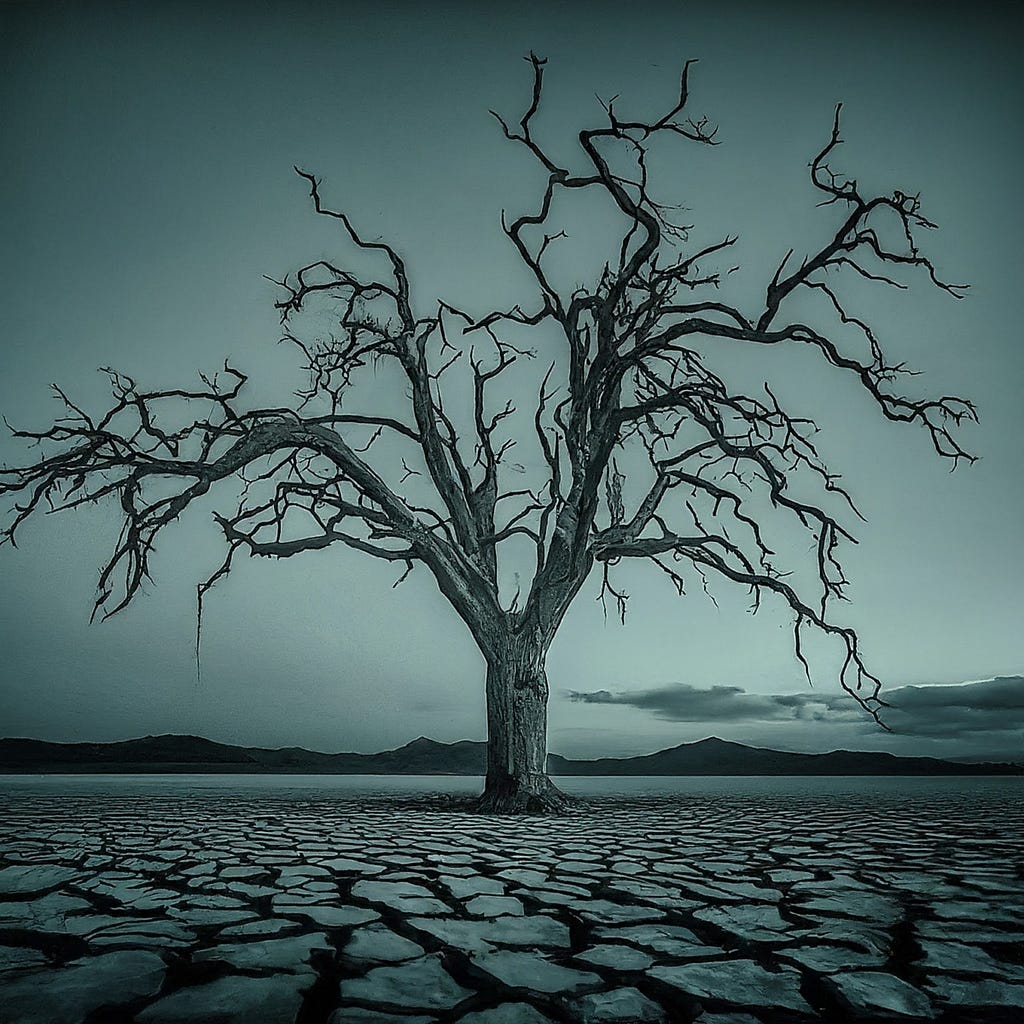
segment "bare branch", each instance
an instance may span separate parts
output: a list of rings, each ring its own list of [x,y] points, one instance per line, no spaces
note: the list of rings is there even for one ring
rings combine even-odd
[[[716,231],[699,243],[680,209],[655,194],[653,150],[663,144],[718,145],[717,132],[705,116],[690,114],[690,60],[663,112],[640,120],[623,117],[616,97],[603,104],[603,120],[576,133],[568,160],[557,160],[541,137],[545,60],[530,53],[530,99],[518,120],[494,115],[505,137],[528,152],[539,180],[528,212],[502,215],[502,227],[530,281],[531,296],[478,316],[442,300],[417,315],[406,260],[391,243],[366,239],[348,215],[324,204],[319,178],[299,167],[316,213],[339,225],[353,266],[321,257],[280,278],[275,308],[309,375],[295,408],[246,409],[241,398],[246,376],[228,364],[200,388],[145,392],[129,376],[107,368],[113,401],[102,415],[92,414],[54,385],[61,412],[44,431],[12,430],[39,456],[29,465],[0,469],[0,493],[15,502],[0,539],[13,545],[29,517],[117,501],[123,528],[100,577],[95,611],[110,615],[129,604],[148,578],[159,534],[216,486],[234,478],[239,499],[235,513],[215,515],[228,550],[223,562],[197,589],[196,653],[199,658],[203,597],[229,574],[236,553],[280,559],[337,544],[405,567],[395,586],[419,563],[425,564],[492,664],[528,636],[537,665],[595,563],[601,566],[600,602],[624,619],[629,595],[609,575],[624,557],[650,560],[682,596],[689,580],[723,579],[749,588],[756,611],[763,593],[781,597],[795,615],[794,652],[810,675],[800,639],[807,625],[839,639],[847,651],[839,680],[876,719],[883,704],[853,630],[833,623],[828,613],[848,592],[840,548],[856,541],[846,522],[861,515],[840,476],[827,465],[816,442],[818,424],[785,408],[771,382],[750,396],[713,368],[718,350],[797,344],[866,392],[886,419],[922,426],[936,452],[956,466],[973,460],[956,429],[978,417],[973,403],[954,395],[924,399],[901,391],[915,372],[886,354],[886,333],[847,296],[848,284],[908,290],[912,278],[959,299],[967,286],[947,282],[918,242],[933,227],[916,195],[900,190],[873,196],[831,166],[841,143],[839,106],[827,142],[810,162],[810,180],[828,226],[803,258],[787,240],[755,311],[730,293],[740,236]],[[584,195],[602,200],[621,229],[592,279],[564,287],[554,265],[564,252],[561,210]],[[532,543],[537,567],[527,586],[516,572],[515,595],[507,609],[499,602],[499,546],[516,537]],[[806,531],[808,586],[777,567],[776,514]],[[408,408],[352,402],[382,365],[395,371]],[[520,379],[538,350],[547,364],[525,436],[517,436]],[[323,308],[331,315],[327,338],[302,332],[308,313]],[[795,296],[814,296],[794,316]],[[518,480],[535,463],[541,476]]]

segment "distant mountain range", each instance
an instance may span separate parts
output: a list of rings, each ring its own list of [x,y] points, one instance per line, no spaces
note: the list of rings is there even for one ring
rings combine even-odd
[[[226,745],[195,736],[167,735],[110,743],[54,743],[32,739],[0,738],[0,773],[306,773],[388,775],[484,775],[487,745],[466,740],[448,744],[421,737],[397,749],[373,754],[345,753],[328,754],[295,747],[272,749]],[[900,757],[880,752],[835,751],[819,754],[784,752],[710,738],[642,756],[573,761],[556,754],[549,755],[549,773],[556,776],[750,776],[765,775],[832,776],[893,775],[941,776],[948,775],[1024,775],[1024,764],[955,762],[925,757]]]

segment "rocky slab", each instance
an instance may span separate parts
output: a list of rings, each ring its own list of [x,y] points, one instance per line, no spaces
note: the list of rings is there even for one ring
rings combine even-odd
[[[440,955],[430,955],[398,965],[374,968],[361,978],[343,980],[341,984],[341,997],[347,1001],[379,1004],[384,1007],[410,1011],[429,1010],[447,1011],[474,993],[458,984],[444,968]]]
[[[601,985],[601,978],[593,973],[564,967],[541,955],[516,951],[500,950],[475,956],[472,961],[474,966],[508,987],[546,993],[571,993],[583,988]]]
[[[700,1024],[775,1024],[868,1021],[1024,1021],[1024,800],[1015,779],[972,791],[970,801],[907,787],[859,792],[836,781],[843,798],[775,792],[649,797],[594,797],[558,818],[495,819],[466,813],[445,800],[338,794],[299,799],[273,792],[132,797],[17,792],[0,782],[0,1020],[60,1024],[188,1024],[328,1021],[337,1024],[574,1024],[590,1020],[695,1020]]]
[[[0,1019],[6,1024],[78,1024],[103,1009],[112,1011],[158,993],[165,976],[165,964],[158,955],[143,950],[105,953],[69,963],[61,969],[23,973],[0,980]]]
[[[229,976],[204,984],[181,988],[148,1006],[137,1015],[138,1024],[195,1024],[199,1022],[216,1021],[220,1024],[251,1024],[255,1021],[265,1024],[295,1024],[304,995],[316,978],[312,973],[298,975],[289,973],[265,977]]]
[[[621,988],[586,995],[570,1003],[568,1008],[573,1020],[582,1024],[622,1024],[626,1022],[633,1024],[663,1024],[667,1019],[666,1010],[635,988]]]
[[[732,960],[705,964],[692,964],[654,967],[649,971],[649,975],[691,996],[747,1006],[757,1006],[772,1009],[788,1009],[810,1014],[814,1012],[800,993],[800,975],[791,971],[770,972],[752,960]]]
[[[931,1004],[924,993],[891,974],[872,971],[858,971],[832,974],[825,981],[826,986],[832,990],[840,1003],[855,1020],[874,1021],[880,1017],[904,1020],[929,1020],[936,1016]]]

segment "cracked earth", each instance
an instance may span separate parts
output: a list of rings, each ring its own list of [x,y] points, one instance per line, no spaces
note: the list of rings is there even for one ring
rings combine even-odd
[[[0,1020],[5,1024],[581,1024],[634,1021],[715,1024],[806,1024],[810,1022],[935,1021],[941,1024],[1000,1024],[1024,1020],[1024,812],[1019,785],[973,798],[715,796],[591,797],[560,818],[488,818],[460,811],[452,798],[215,796],[63,796],[0,792]]]

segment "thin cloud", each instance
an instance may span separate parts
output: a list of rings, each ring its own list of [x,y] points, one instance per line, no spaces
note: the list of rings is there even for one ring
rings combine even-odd
[[[930,685],[901,687],[886,698],[893,706],[885,721],[894,731],[902,734],[938,738],[965,738],[980,734],[1021,732],[1024,728],[1024,677],[1012,676],[952,686]]]
[[[813,692],[782,694],[754,694],[738,686],[718,685],[704,689],[681,683],[637,691],[570,691],[567,695],[572,702],[627,706],[648,712],[661,720],[696,723],[784,722],[817,721],[832,723],[859,723],[875,729],[873,723],[847,694]],[[908,736],[963,739],[979,735],[1006,734],[1008,739],[1024,732],[1024,677],[1012,676],[956,685],[921,685],[900,687],[882,694],[890,707],[883,709],[883,719],[894,733]]]
[[[811,693],[807,695],[797,694],[766,695],[749,693],[739,686],[718,685],[704,689],[681,683],[646,690],[614,693],[607,690],[590,691],[570,691],[568,696],[571,701],[594,704],[624,705],[650,712],[660,719],[681,722],[722,722],[803,720],[849,714],[852,719],[860,715],[855,705],[851,711],[836,695]]]

